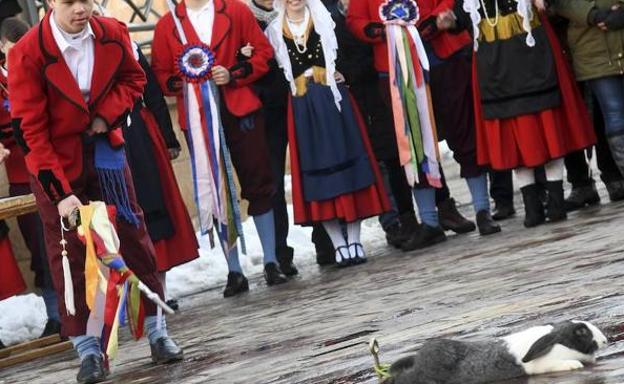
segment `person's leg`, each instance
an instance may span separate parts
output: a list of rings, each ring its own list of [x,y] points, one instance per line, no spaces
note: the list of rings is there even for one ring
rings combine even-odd
[[[624,175],[624,76],[611,76],[588,81],[590,86],[599,103],[604,118],[606,135],[613,159],[621,174]]]
[[[564,159],[557,159],[545,164],[544,167],[546,178],[546,188],[548,192],[547,208],[546,215],[550,223],[567,219],[567,216],[565,207],[563,185]]]
[[[511,217],[515,215],[515,211],[513,199],[513,179],[511,170],[507,170],[503,171],[489,171],[490,183],[490,195],[495,203],[495,208],[492,216],[494,220],[503,220]]]
[[[315,247],[317,264],[321,266],[330,265],[334,264],[335,260],[335,249],[330,238],[329,237],[322,224],[314,224],[312,231],[311,239]]]
[[[423,188],[414,188],[413,192],[416,203],[418,207],[419,214],[422,224],[419,230],[415,231],[412,235],[402,246],[402,251],[409,251],[426,247],[445,241],[446,237],[443,230],[440,226],[437,209],[435,203],[435,192],[434,188],[428,187]]]
[[[455,200],[451,196],[447,184],[444,172],[441,165],[440,167],[440,171],[442,178],[442,189],[435,189],[435,197],[440,225],[444,230],[451,230],[456,233],[461,234],[471,232],[476,229],[475,223],[469,220],[462,215],[457,208]]]
[[[241,267],[239,258],[238,247],[235,245],[228,250],[226,258],[228,269],[228,274],[226,286],[223,292],[223,296],[226,298],[235,296],[241,293],[249,291],[249,286],[248,281],[243,272]]]
[[[351,262],[353,264],[361,264],[367,261],[366,255],[362,244],[360,238],[361,220],[357,220],[346,224],[347,240]]]
[[[501,228],[493,219],[490,212],[490,203],[488,194],[487,179],[486,173],[482,173],[481,175],[473,177],[468,177],[465,179],[471,194],[476,217],[477,226],[481,235],[489,235],[497,233],[501,231]]]
[[[525,211],[524,226],[528,228],[536,226],[543,223],[545,221],[544,212],[544,208],[539,196],[539,190],[535,178],[535,173],[534,169],[526,168],[518,168],[514,170],[519,187],[522,193]]]
[[[335,256],[336,264],[340,267],[345,267],[350,265],[350,256],[347,242],[344,235],[342,227],[338,221],[339,220],[334,219],[334,220],[323,221],[322,225],[331,240],[335,250]]]
[[[565,208],[567,212],[573,211],[588,206],[599,204],[600,198],[596,189],[595,184],[590,171],[588,162],[586,159],[585,150],[580,150],[569,154],[564,158],[564,162],[567,173],[567,179],[572,185],[572,189],[569,195],[565,200]]]
[[[600,177],[607,189],[611,202],[624,200],[624,177],[620,172],[613,158],[606,135],[604,119],[597,100],[594,100],[593,107],[593,120],[597,141],[595,146],[596,150],[596,154],[597,166],[601,173]]]
[[[390,186],[388,194],[391,195],[399,215],[400,229],[399,233],[393,238],[391,244],[398,248],[416,232],[418,227],[418,222],[416,217],[411,189],[407,181],[404,168],[401,166],[398,158],[392,158],[384,161],[386,169],[388,173],[388,181]]]

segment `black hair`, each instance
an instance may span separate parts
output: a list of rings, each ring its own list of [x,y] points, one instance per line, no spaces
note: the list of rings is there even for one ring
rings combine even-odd
[[[9,41],[15,43],[25,35],[30,28],[28,24],[22,20],[16,17],[12,17],[4,20],[0,25],[0,39]]]

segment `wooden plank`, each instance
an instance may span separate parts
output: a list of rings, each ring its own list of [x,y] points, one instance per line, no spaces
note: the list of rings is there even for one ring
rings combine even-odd
[[[10,356],[6,358],[0,360],[0,369],[26,362],[65,351],[71,349],[73,345],[68,341],[63,342],[50,345],[44,347],[26,351],[22,353]]]
[[[0,198],[0,220],[10,218],[29,213],[38,211],[37,210],[34,197],[31,193],[30,195],[18,196],[12,197]]]
[[[17,344],[0,350],[0,359],[3,359],[9,356],[19,354],[25,351],[44,347],[62,342],[58,334],[53,335],[23,343]]]

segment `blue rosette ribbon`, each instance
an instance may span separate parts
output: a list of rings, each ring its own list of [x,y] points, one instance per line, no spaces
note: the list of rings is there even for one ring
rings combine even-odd
[[[176,62],[177,67],[181,76],[189,83],[203,83],[211,78],[211,70],[215,63],[215,54],[206,44],[200,43],[198,44],[187,44],[183,46],[182,50],[178,56]]]

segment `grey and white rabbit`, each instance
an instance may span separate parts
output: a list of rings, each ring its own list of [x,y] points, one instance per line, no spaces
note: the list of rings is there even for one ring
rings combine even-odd
[[[583,368],[584,363],[591,364],[595,363],[595,352],[607,344],[607,338],[597,327],[585,321],[568,321],[551,325],[538,326],[491,341],[477,342],[459,341],[443,339],[429,341],[414,355],[400,359],[391,366],[389,371],[391,378],[385,380],[383,384],[472,384],[502,381],[527,375],[533,375],[574,370]]]

